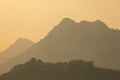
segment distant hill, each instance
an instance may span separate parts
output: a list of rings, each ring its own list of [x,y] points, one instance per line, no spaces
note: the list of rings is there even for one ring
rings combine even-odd
[[[37,59],[33,58],[32,59],[24,64],[18,65],[13,68],[10,72],[6,73],[0,77],[0,80],[120,80],[120,71],[116,71],[107,69],[98,68],[94,66],[92,62],[86,62],[79,60],[75,60],[68,62],[60,63],[62,62],[54,63],[44,63],[44,62],[40,60],[35,60]]]
[[[4,51],[0,53],[0,63],[4,63],[10,59],[11,59],[17,56],[21,53],[23,52],[32,46],[33,46],[34,43],[31,41],[27,39],[19,38],[20,39],[16,40],[16,42],[7,49]]]
[[[75,59],[80,59],[90,61],[94,61],[96,66],[113,69],[120,69],[120,30],[117,30],[111,29],[103,22],[99,20],[93,21],[95,22],[84,21],[78,22],[78,23],[73,20],[69,19],[70,18],[65,18],[56,26],[50,31],[46,37],[35,44],[30,48],[22,53],[17,57],[8,61],[8,62],[0,66],[0,71],[3,72],[5,72],[11,69],[14,65],[18,64],[23,63],[32,57],[38,58],[43,60],[46,61],[54,62],[63,61],[67,61]],[[2,66],[4,67],[1,68],[1,66]]]

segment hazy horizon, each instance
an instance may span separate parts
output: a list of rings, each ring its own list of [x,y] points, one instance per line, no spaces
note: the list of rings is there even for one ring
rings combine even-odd
[[[20,37],[27,38],[35,42],[39,41],[41,39],[56,25],[64,18],[68,17],[76,21],[77,22],[81,22],[79,21],[86,20],[91,21],[100,20],[104,22],[111,28],[116,28],[120,29],[120,25],[119,20],[120,22],[120,15],[119,17],[120,12],[119,7],[120,9],[120,4],[119,6],[120,1],[118,0],[77,0],[49,0],[51,1],[45,0],[4,0],[0,0],[0,23],[0,45],[0,51],[2,51],[8,47],[13,43]]]

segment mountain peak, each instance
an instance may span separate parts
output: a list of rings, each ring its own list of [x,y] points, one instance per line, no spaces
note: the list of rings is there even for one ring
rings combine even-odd
[[[103,21],[99,20],[93,21],[82,20],[84,21],[80,21],[80,25],[82,22],[83,24],[86,23],[91,23],[92,24],[93,23],[102,24],[106,25]]]
[[[24,38],[18,38],[15,42],[10,48],[14,47],[15,49],[15,47],[26,46],[27,45],[28,46],[32,46],[34,44],[31,40]]]
[[[69,25],[77,23],[73,20],[69,18],[64,18],[60,23],[59,25],[62,25],[60,26],[65,25]]]
[[[101,20],[91,21],[84,20],[79,23],[78,23],[73,20],[69,18],[64,18],[59,24],[58,26],[63,26],[63,27],[67,26],[71,27],[69,26],[81,26],[79,25],[84,26],[89,26],[93,27],[94,26],[99,29],[108,29],[108,26],[103,22]]]
[[[70,21],[75,22],[75,21],[69,18],[64,18],[63,21]]]
[[[105,30],[109,30],[108,26],[103,22],[100,20],[92,21],[94,22],[85,20],[83,22],[82,20],[79,24],[82,26],[89,26],[91,29],[93,26],[94,29],[103,30],[104,29]]]
[[[19,38],[15,41],[22,41],[23,39],[24,38]]]
[[[0,63],[6,62],[8,60],[15,57],[20,54],[20,53],[25,51],[26,50],[30,47],[33,46],[34,43],[28,39],[27,39],[20,38],[16,40],[10,47],[5,50],[6,51],[1,52],[0,59]],[[4,62],[3,60],[4,58]]]
[[[18,42],[27,42],[34,43],[28,39],[24,38],[19,38],[15,41]]]

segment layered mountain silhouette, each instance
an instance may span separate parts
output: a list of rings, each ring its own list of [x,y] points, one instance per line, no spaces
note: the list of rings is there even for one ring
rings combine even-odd
[[[48,62],[46,63],[40,60],[35,60],[37,59],[33,58],[32,59],[24,64],[21,64],[14,67],[10,72],[3,74],[0,78],[0,80],[120,80],[120,71],[111,70],[107,69],[98,68],[94,66],[92,62],[87,62],[79,60],[75,60],[67,62],[61,63],[62,62],[52,63],[48,63]]]
[[[93,22],[83,21],[77,23],[77,22],[68,18],[64,18],[61,22],[50,31],[46,37],[35,44],[30,48],[22,53],[17,57],[8,61],[4,66],[8,66],[6,67],[0,68],[0,71],[3,72],[10,70],[14,65],[18,64],[23,63],[32,57],[38,58],[43,60],[46,61],[54,62],[63,61],[68,61],[74,59],[81,59],[90,61],[94,61],[96,65],[100,67],[116,69],[120,69],[119,57],[120,55],[120,30],[116,30],[108,28],[108,26],[103,22],[99,20]]]
[[[4,63],[10,59],[11,59],[17,56],[21,53],[25,51],[32,46],[33,46],[34,43],[31,41],[27,39],[19,38],[20,39],[16,40],[16,42],[7,49],[4,51],[0,53],[0,63]]]

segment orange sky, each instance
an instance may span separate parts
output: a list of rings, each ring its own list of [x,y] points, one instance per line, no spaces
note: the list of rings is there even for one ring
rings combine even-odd
[[[68,17],[78,22],[82,20],[86,20],[93,21],[98,19],[103,21],[108,24],[111,28],[120,28],[120,0],[0,0],[0,51],[2,51],[12,44],[18,37],[28,38],[35,42],[40,40],[42,38],[56,25],[60,22],[63,18]]]

